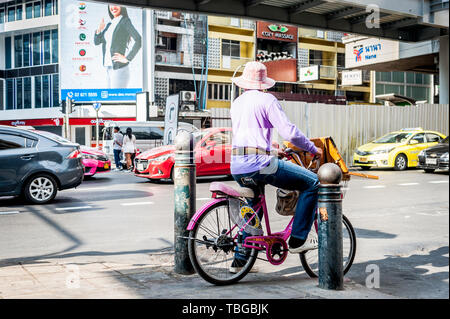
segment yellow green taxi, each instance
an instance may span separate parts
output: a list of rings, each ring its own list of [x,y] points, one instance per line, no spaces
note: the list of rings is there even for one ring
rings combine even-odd
[[[353,156],[353,165],[365,169],[369,169],[373,167],[386,168],[393,168],[396,170],[404,170],[408,167],[416,167],[419,163],[418,155],[424,149],[437,144],[446,137],[444,134],[434,131],[424,130],[421,128],[406,128],[393,132],[389,133],[369,143],[363,145],[357,148]]]

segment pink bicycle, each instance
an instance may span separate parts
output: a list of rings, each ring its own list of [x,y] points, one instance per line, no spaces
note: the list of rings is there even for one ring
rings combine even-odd
[[[220,182],[214,182],[209,186],[212,193],[212,200],[199,209],[192,218],[187,228],[190,232],[188,244],[189,255],[192,264],[197,273],[205,280],[216,285],[225,285],[235,283],[248,274],[257,259],[261,259],[269,262],[273,265],[281,265],[286,259],[289,251],[287,241],[290,236],[293,220],[293,216],[284,230],[279,232],[272,232],[264,192],[264,185],[260,185],[260,194],[253,206],[249,205],[247,199],[255,199],[253,189],[241,187],[237,189]],[[353,262],[356,251],[356,237],[352,226],[347,218],[343,215],[343,241],[344,273],[348,272]],[[314,249],[299,254],[301,264],[310,277],[318,277],[318,250]],[[245,264],[238,273],[230,273],[229,268],[236,253],[247,257]],[[301,160],[297,153],[291,150],[290,157],[294,157],[295,162],[301,165]],[[317,214],[311,232],[317,237]],[[258,257],[258,253],[265,251],[266,260]],[[261,216],[266,228],[265,236],[261,223]],[[243,233],[251,235],[244,238]]]

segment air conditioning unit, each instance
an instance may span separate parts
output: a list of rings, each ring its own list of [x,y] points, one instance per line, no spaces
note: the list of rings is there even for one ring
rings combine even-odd
[[[181,104],[183,103],[190,102],[194,103],[196,100],[196,93],[192,91],[181,91],[180,94],[180,98]]]
[[[180,111],[183,112],[194,112],[195,110],[195,104],[182,104],[180,107]]]

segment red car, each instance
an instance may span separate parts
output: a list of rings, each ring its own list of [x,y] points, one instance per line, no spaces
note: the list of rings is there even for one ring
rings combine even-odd
[[[94,148],[83,146],[80,147],[82,154],[82,162],[84,166],[84,177],[93,177],[96,173],[107,172],[111,170],[111,162],[107,156],[104,152]]]
[[[195,141],[194,145],[196,168],[196,176],[225,175],[230,175],[231,146],[231,128],[210,128],[199,131],[193,133]],[[175,149],[175,145],[168,145],[157,147],[142,153],[135,158],[135,176],[153,179],[171,179],[173,182],[173,172]]]

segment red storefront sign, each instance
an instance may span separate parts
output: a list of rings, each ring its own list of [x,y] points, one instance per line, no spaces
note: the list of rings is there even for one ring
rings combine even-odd
[[[274,23],[259,21],[257,23],[257,38],[262,39],[274,40],[290,42],[298,42],[298,28],[294,26],[286,25],[281,25]]]
[[[6,120],[0,121],[0,125],[17,126],[60,126],[64,124],[64,122],[63,118],[53,118],[51,119],[36,119],[14,120]]]

